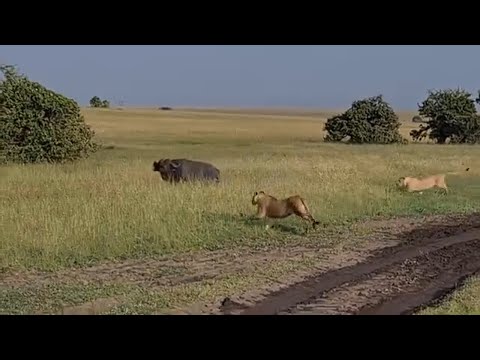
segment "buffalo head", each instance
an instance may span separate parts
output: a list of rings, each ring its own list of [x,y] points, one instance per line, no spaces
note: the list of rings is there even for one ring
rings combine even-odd
[[[154,161],[153,164],[153,171],[155,172],[159,172],[161,177],[164,181],[169,181],[171,182],[177,178],[176,174],[176,170],[180,164],[175,161],[176,160],[166,159],[161,159],[158,161]]]

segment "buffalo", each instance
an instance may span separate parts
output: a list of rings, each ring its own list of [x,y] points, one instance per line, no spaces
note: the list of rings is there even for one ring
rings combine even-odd
[[[171,167],[171,165],[172,161],[177,161],[181,159],[178,159],[171,160],[169,159],[162,159],[158,161],[154,161],[153,166],[153,171],[155,172],[159,172],[160,175],[162,180],[171,182],[170,183],[179,181],[179,179],[176,173],[175,168]]]
[[[213,165],[205,162],[190,160],[182,158],[183,159],[162,159],[153,163],[153,171],[159,172],[162,179],[171,183],[176,182],[174,183],[196,180],[203,180],[219,182],[220,180],[220,171]]]

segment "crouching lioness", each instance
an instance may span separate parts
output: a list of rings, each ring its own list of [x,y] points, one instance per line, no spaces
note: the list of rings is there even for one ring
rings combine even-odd
[[[298,195],[291,196],[287,198],[278,200],[277,198],[267,194],[263,191],[255,192],[252,198],[252,205],[257,205],[257,212],[254,217],[255,219],[259,220],[268,218],[275,219],[282,219],[294,215],[312,223],[313,230],[320,223],[314,219],[304,199]],[[268,230],[268,223],[266,226]]]
[[[442,189],[448,194],[448,189],[447,184],[445,178],[447,174],[458,174],[461,172],[447,172],[447,173],[428,176],[423,178],[407,177],[401,177],[399,180],[398,185],[403,188],[404,188],[409,192],[419,192],[436,187]],[[465,171],[469,171],[468,167]]]

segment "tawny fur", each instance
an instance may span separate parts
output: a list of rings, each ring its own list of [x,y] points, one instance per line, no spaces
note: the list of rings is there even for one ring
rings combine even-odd
[[[448,173],[433,175],[426,177],[422,178],[408,177],[403,177],[399,179],[399,186],[405,188],[409,192],[418,192],[433,188],[438,188],[443,189],[448,194],[448,187],[445,179],[447,174],[458,174],[464,172],[448,172]],[[469,167],[465,171],[469,171]]]
[[[257,212],[255,216],[256,219],[264,219],[268,218],[277,219],[282,219],[294,215],[312,223],[312,227],[315,229],[319,222],[314,219],[304,199],[298,195],[291,196],[287,198],[278,200],[278,199],[261,191],[259,192],[255,192],[252,198],[252,205],[257,205]]]

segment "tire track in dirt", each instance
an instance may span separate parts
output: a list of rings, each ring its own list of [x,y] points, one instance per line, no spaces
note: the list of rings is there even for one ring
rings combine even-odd
[[[464,243],[458,243],[427,254],[404,260],[343,285],[326,292],[322,296],[310,299],[308,304],[298,304],[284,313],[297,314],[376,314],[389,315],[412,314],[416,309],[451,290],[465,277],[474,275],[480,268],[480,262],[474,253],[480,251],[480,240],[474,240]]]
[[[447,236],[453,233],[462,231],[462,224],[434,229],[420,229],[417,233],[423,237],[415,240],[415,232],[405,234],[405,237],[413,239],[397,246],[380,250],[371,258],[359,264],[324,273],[270,294],[245,310],[243,305],[230,304],[223,309],[224,314],[238,313],[245,315],[288,314],[400,314],[410,313],[416,308],[436,298],[441,294],[455,286],[458,281],[477,272],[480,268],[480,224],[467,227],[473,229],[456,235]],[[443,238],[435,239],[443,233]]]
[[[234,299],[244,303],[240,304],[230,301],[220,303],[223,297],[201,304],[185,304],[182,313],[211,313],[219,314],[254,309],[269,299],[280,296],[286,291],[299,297],[289,303],[286,310],[291,313],[312,312],[319,299],[319,294],[328,295],[331,301],[330,305],[320,296],[323,302],[321,313],[351,313],[371,303],[351,300],[353,296],[346,294],[345,285],[333,282],[331,287],[321,287],[324,276],[343,272],[348,277],[349,271],[363,268],[366,275],[355,280],[358,291],[367,293],[368,281],[378,281],[376,276],[388,278],[389,274],[383,274],[375,259],[382,259],[384,268],[395,265],[395,261],[390,261],[388,257],[419,256],[417,246],[427,245],[434,251],[442,247],[446,239],[435,242],[436,238],[457,234],[462,231],[480,228],[480,214],[442,215],[408,218],[379,219],[356,223],[351,228],[318,234],[318,244],[311,240],[309,245],[292,243],[285,247],[245,248],[186,254],[170,257],[107,262],[88,267],[66,269],[54,272],[32,271],[3,271],[0,275],[0,290],[43,288],[51,284],[132,284],[147,287],[154,291],[162,291],[189,283],[207,283],[211,278],[218,282],[231,274],[239,275],[256,273],[257,269],[289,261],[298,262],[308,259],[308,268],[301,269],[274,279],[262,280],[265,284],[247,290],[239,297],[229,294]],[[309,283],[319,287],[309,294],[302,293],[301,286],[308,288]],[[337,307],[344,301],[340,294],[350,300],[350,309]],[[100,299],[102,303],[117,303],[123,299]],[[321,280],[314,282],[312,275],[319,276]],[[398,282],[388,286],[393,289],[399,286]],[[280,310],[285,312],[285,306],[281,303]],[[379,302],[387,296],[377,296]],[[343,245],[335,250],[335,244]],[[84,313],[83,307],[80,303],[79,308]],[[94,307],[95,303],[84,305]],[[470,236],[466,233],[459,236]]]

